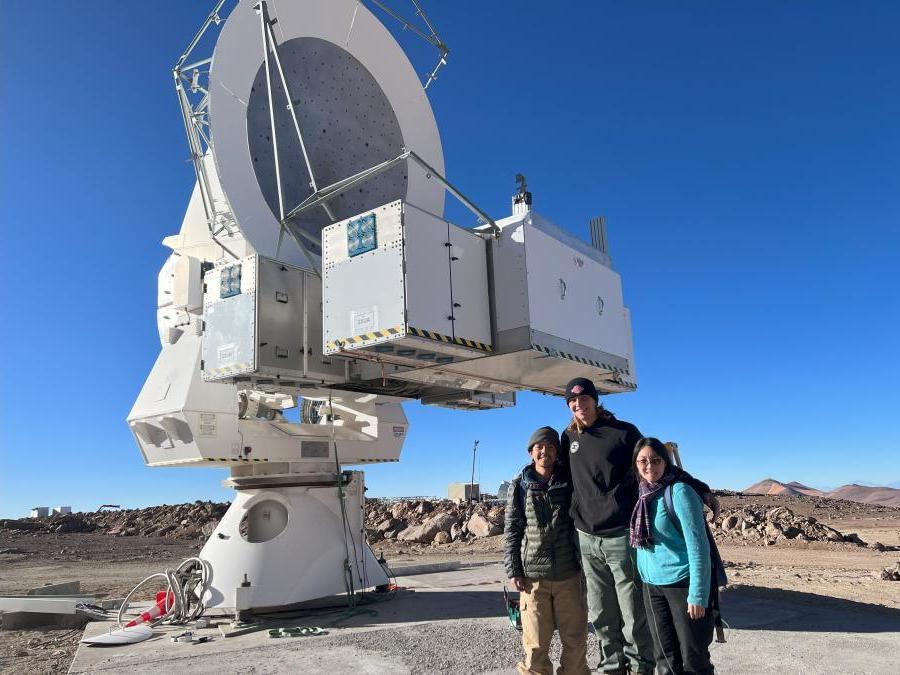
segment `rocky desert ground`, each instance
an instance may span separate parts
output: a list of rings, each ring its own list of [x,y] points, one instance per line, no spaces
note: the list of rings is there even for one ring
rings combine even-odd
[[[772,593],[799,591],[827,598],[851,600],[900,610],[900,508],[806,495],[750,495],[720,492],[721,512],[717,519],[708,518],[728,568],[730,584],[766,588]],[[80,579],[83,591],[122,598],[140,580],[197,553],[228,505],[199,502],[134,510],[71,514],[43,519],[0,520],[0,595],[18,594],[47,583]],[[503,501],[458,505],[445,500],[368,500],[365,523],[372,547],[394,565],[422,562],[500,560],[502,552]],[[67,672],[82,630],[48,630],[0,631],[0,672]]]

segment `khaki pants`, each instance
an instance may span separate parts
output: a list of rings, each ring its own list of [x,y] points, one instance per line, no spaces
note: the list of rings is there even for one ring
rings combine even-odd
[[[563,581],[529,580],[530,588],[520,594],[520,602],[524,659],[517,664],[518,671],[524,675],[553,675],[553,667],[549,657],[549,649],[554,630],[558,628],[562,645],[559,673],[570,675],[583,675],[590,672],[586,662],[587,616],[585,593],[582,574],[578,573]]]

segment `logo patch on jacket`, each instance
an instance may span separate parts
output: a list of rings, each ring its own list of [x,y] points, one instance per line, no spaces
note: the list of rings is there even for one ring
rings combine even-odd
[[[570,453],[575,453],[579,450],[580,445],[578,441],[575,441],[570,444],[570,448],[569,449]]]

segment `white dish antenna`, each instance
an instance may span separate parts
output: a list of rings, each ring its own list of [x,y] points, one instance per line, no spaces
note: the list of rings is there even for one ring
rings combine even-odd
[[[444,187],[432,179],[427,167],[444,173],[442,148],[435,119],[421,82],[400,46],[375,16],[356,0],[269,2],[242,0],[231,12],[215,46],[209,78],[208,110],[211,148],[219,181],[242,233],[259,254],[306,267],[320,255],[320,228],[399,198],[440,217],[443,213]],[[425,162],[396,161],[383,171],[334,193],[330,198],[298,212],[297,207],[341,181],[396,158],[405,151],[411,151]],[[290,239],[306,246],[307,256]]]

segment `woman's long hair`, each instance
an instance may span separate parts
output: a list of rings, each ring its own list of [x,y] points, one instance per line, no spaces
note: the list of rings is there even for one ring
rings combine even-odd
[[[615,415],[607,409],[598,401],[597,404],[597,420],[611,420],[615,419]],[[573,432],[582,433],[586,427],[573,415],[572,419],[566,429],[566,431]]]
[[[644,437],[637,442],[632,457],[632,468],[635,472],[635,475],[639,475],[636,465],[637,458],[640,451],[649,446],[656,455],[663,459],[665,463],[665,470],[669,471],[672,466],[669,451],[665,444],[655,437]]]

